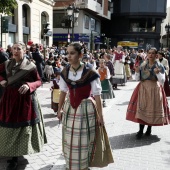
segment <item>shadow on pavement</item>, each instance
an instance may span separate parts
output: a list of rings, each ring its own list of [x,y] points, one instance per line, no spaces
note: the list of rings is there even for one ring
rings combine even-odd
[[[124,102],[120,104],[115,104],[121,106],[122,106],[130,104],[129,103],[129,101],[125,102]]]
[[[41,107],[44,107],[51,108],[51,103],[49,104],[41,104]]]
[[[59,119],[58,121],[56,117],[56,120],[52,120],[52,121],[45,122],[45,126],[47,127],[48,126],[52,128],[58,125],[59,123]]]
[[[52,118],[56,118],[56,115],[54,114],[44,114],[43,117],[45,119]]]
[[[48,165],[39,169],[40,170],[52,170],[50,169],[54,166],[52,165]]]
[[[157,135],[151,135],[150,137],[142,136],[144,137],[140,140],[136,140],[136,133],[131,133],[133,134],[128,134],[122,135],[111,137],[109,138],[111,146],[111,147],[113,150],[118,149],[132,148],[139,147],[147,145],[151,145],[153,143],[159,142],[160,140]]]

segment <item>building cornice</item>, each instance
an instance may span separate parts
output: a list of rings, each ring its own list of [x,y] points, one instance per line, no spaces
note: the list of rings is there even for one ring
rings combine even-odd
[[[52,0],[38,0],[48,5],[54,6],[55,4],[56,3]]]

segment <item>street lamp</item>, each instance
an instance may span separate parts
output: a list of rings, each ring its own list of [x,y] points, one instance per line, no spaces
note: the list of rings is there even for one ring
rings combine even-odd
[[[167,34],[167,48],[169,48],[169,38],[170,26],[168,22],[168,26],[166,23],[165,30]]]
[[[72,21],[72,27],[71,25],[72,31],[72,42],[74,42],[74,26],[76,25],[74,25],[78,18],[79,14],[79,10],[75,5],[75,3],[73,3],[73,4],[68,6],[67,9],[67,14],[70,21]]]

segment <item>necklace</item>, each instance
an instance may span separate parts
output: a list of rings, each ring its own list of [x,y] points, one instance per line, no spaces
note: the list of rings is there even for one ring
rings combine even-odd
[[[77,71],[81,68],[81,63],[77,69],[76,69],[73,67],[72,67],[74,71],[73,74],[73,76],[76,76],[77,75]]]

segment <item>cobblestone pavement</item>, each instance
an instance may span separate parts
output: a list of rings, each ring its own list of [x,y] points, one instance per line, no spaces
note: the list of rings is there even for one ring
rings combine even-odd
[[[129,82],[124,86],[119,86],[120,90],[114,91],[116,98],[112,100],[107,100],[107,106],[104,110],[104,115],[106,127],[110,141],[113,152],[115,163],[110,165],[105,168],[101,168],[100,170],[169,170],[170,168],[170,126],[157,127],[153,127],[152,136],[147,138],[147,136],[140,140],[135,140],[135,134],[138,130],[138,124],[125,120],[127,106],[131,95],[137,83],[138,82]],[[52,110],[50,108],[50,99],[51,93],[49,89],[50,85],[49,84],[45,84],[37,90],[39,100],[41,104],[45,122],[47,138],[48,138],[48,144],[44,146],[43,152],[32,155],[28,155],[20,158],[19,163],[18,170],[65,170],[65,163],[64,159],[62,155],[61,138],[61,126],[58,125],[58,121]],[[0,170],[5,170],[6,162],[8,158],[4,158],[0,157]],[[92,168],[92,170],[99,170],[96,168]]]

